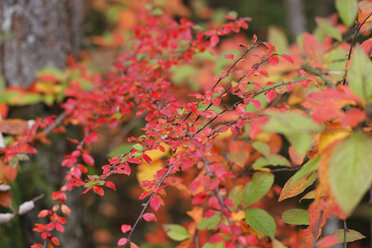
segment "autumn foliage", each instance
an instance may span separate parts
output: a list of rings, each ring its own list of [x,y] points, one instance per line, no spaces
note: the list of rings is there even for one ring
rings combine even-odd
[[[117,23],[109,39],[94,37],[94,42],[105,49],[122,48],[109,71],[99,73],[72,60],[67,71],[44,71],[29,90],[9,88],[5,90],[0,108],[3,118],[0,122],[0,131],[12,138],[1,145],[1,187],[6,187],[14,178],[20,162],[29,154],[36,153],[40,142],[51,142],[47,137],[77,125],[83,130],[83,137],[77,139],[66,137],[76,148],[64,156],[61,166],[67,168],[63,186],[51,194],[55,204],[39,213],[40,222],[35,224],[34,231],[40,233],[40,240],[30,247],[60,246],[56,232],[63,233],[71,211],[66,202],[66,193],[77,187],[84,188],[84,194],[93,192],[103,197],[107,190],[117,190],[110,177],[118,173],[123,181],[136,170],[141,192],[138,196],[144,203],[135,223],[125,223],[121,226],[122,236],[117,242],[118,246],[138,247],[141,242],[131,238],[141,220],[155,226],[181,247],[327,247],[364,238],[362,230],[337,230],[328,236],[322,235],[322,229],[331,215],[345,221],[355,212],[372,183],[372,75],[370,26],[372,9],[372,1],[336,0],[337,13],[327,18],[317,18],[317,32],[302,34],[297,44],[280,43],[284,34],[276,28],[267,42],[254,35],[248,38],[239,32],[249,29],[250,18],[237,17],[233,11],[225,16],[226,23],[203,28],[184,18],[173,18],[186,13],[175,13],[160,1],[147,5],[141,0],[124,10],[140,17]],[[126,139],[127,152],[111,157],[105,165],[96,164],[89,148],[91,144],[100,142],[100,132],[104,126],[114,130],[133,118],[143,118],[142,135]],[[6,119],[8,106],[20,104],[25,105],[41,101],[46,104],[59,103],[63,114],[29,121]],[[180,223],[156,223],[159,209],[167,210],[167,191],[173,187],[188,204],[188,210]],[[26,213],[34,207],[38,199],[34,199],[21,204],[16,211],[0,214],[0,223],[11,221],[14,215]],[[282,171],[293,172],[283,186],[278,183]],[[88,173],[88,166],[97,166],[101,169],[97,175]],[[288,198],[296,199],[288,205]]]

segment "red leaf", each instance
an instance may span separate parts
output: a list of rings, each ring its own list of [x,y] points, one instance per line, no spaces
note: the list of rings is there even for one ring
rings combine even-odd
[[[276,92],[273,90],[269,90],[265,95],[265,97],[267,101],[268,102],[270,103],[276,96]]]
[[[39,243],[36,243],[30,246],[32,247],[29,248],[42,248],[43,246],[43,245]]]
[[[214,47],[218,44],[220,39],[219,38],[217,35],[213,35],[212,37],[211,35],[210,42],[211,42],[211,46]]]
[[[129,225],[124,224],[122,225],[121,226],[121,231],[124,233],[129,232],[127,231],[131,230],[131,226]]]
[[[126,238],[120,238],[117,243],[118,246],[124,246],[128,241],[128,239]]]
[[[317,40],[314,36],[306,32],[304,35],[303,42],[303,47],[304,51],[308,57],[315,61],[321,61],[323,54],[323,50],[322,46]]]
[[[255,33],[252,38],[252,43],[255,43],[257,41],[257,37]]]
[[[51,240],[54,245],[59,246],[60,244],[59,239],[56,237],[52,237]]]
[[[219,98],[217,98],[213,100],[213,105],[217,107],[220,103],[221,101],[221,99]]]
[[[222,236],[218,234],[214,234],[209,240],[210,243],[215,244],[220,242],[223,241],[223,237]]]
[[[127,158],[127,161],[128,163],[139,164],[141,163],[141,160],[137,158]]]
[[[256,100],[257,99],[252,99],[252,103],[255,108],[260,109],[261,109],[261,105],[260,101]]]
[[[105,195],[104,194],[104,191],[101,187],[95,186],[94,185],[93,190],[94,192],[101,196]]]
[[[288,61],[293,64],[294,62],[293,58],[290,56],[285,54],[281,54],[282,57]]]
[[[227,59],[234,60],[234,55],[232,54],[227,54],[229,55],[225,55],[224,58]]]
[[[368,56],[372,56],[372,38],[369,38],[369,39],[363,42],[360,46],[365,52]]]
[[[273,51],[277,51],[276,50],[275,46],[274,46],[271,44],[267,42],[263,42],[264,45],[268,48]]]
[[[152,221],[156,221],[157,220],[155,215],[152,213],[144,213],[146,214],[142,214],[144,215],[142,216],[144,220],[148,222]]]
[[[89,165],[94,165],[95,162],[93,157],[91,155],[84,153],[82,156],[83,159],[85,163],[87,163]]]
[[[276,56],[272,56],[268,59],[268,63],[274,66],[278,64],[279,62],[279,58]]]
[[[58,231],[61,233],[65,232],[64,231],[64,226],[59,223],[57,223],[56,222],[55,227],[57,230]]]
[[[114,190],[115,191],[116,191],[116,187],[115,184],[110,181],[105,181],[105,186],[106,186]]]
[[[343,128],[347,127],[351,127],[353,128],[357,126],[358,124],[366,119],[366,113],[360,109],[355,108],[345,113],[345,115],[341,120],[341,127]]]
[[[147,155],[146,154],[142,154],[142,158],[149,164],[151,164],[152,163],[152,159]]]
[[[39,218],[46,217],[48,214],[48,210],[44,209],[46,210],[41,210],[38,215]]]
[[[160,200],[158,196],[154,196],[151,200],[150,202],[150,206],[156,211],[159,209],[160,205]]]

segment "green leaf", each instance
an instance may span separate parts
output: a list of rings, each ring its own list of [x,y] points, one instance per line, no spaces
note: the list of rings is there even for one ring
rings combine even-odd
[[[275,176],[270,173],[261,172],[257,172],[252,176],[252,181],[245,186],[243,194],[244,199],[244,207],[246,207],[259,200],[264,196],[265,196],[270,189],[274,181],[274,177]]]
[[[204,217],[198,224],[197,229],[204,230],[204,229],[211,230],[215,229],[220,221],[221,217],[221,213],[218,212],[213,216],[209,218]]]
[[[239,205],[243,197],[243,191],[241,186],[240,185],[236,185],[230,192],[228,198],[232,200],[234,203],[234,208],[231,210],[236,210]]]
[[[268,156],[270,153],[270,149],[269,145],[266,145],[268,144],[262,142],[256,141],[257,142],[253,142],[252,146],[253,146],[255,150],[259,152],[265,156]]]
[[[44,98],[40,95],[31,93],[28,93],[23,96],[23,97],[18,103],[18,105],[22,105],[22,106],[26,105],[30,105],[38,103],[42,101],[43,99]]]
[[[158,8],[155,8],[152,12],[153,15],[155,16],[159,16],[163,14],[164,13],[162,9]]]
[[[188,232],[183,226],[175,224],[166,224],[168,225],[164,225],[165,230],[168,236],[172,239],[178,241],[182,241],[186,239],[191,237],[191,236]]]
[[[280,201],[296,196],[301,193],[307,188],[312,185],[317,178],[317,174],[316,171],[318,167],[319,161],[319,157],[315,157],[309,161],[286,182],[282,190],[280,195],[279,200]]]
[[[284,245],[279,241],[275,239],[273,239],[273,248],[288,248]]]
[[[341,19],[346,26],[350,27],[354,22],[358,12],[358,1],[356,0],[336,0],[335,2],[336,8],[339,14]]]
[[[276,229],[276,224],[273,218],[265,211],[261,209],[253,208],[251,209],[247,209],[245,212],[245,220],[249,226],[253,228],[255,230],[270,237],[270,238],[274,238]]]
[[[290,187],[300,179],[307,176],[308,175],[314,171],[317,170],[319,163],[319,157],[317,156],[305,163],[300,170],[299,170],[291,177],[291,181],[289,185]]]
[[[347,216],[351,214],[369,188],[372,182],[372,141],[368,135],[360,131],[358,131],[339,143],[332,153],[329,164],[329,177],[331,190],[340,206]]]
[[[138,144],[133,145],[133,147],[131,147],[139,151],[143,151],[144,147],[143,149],[143,146],[137,143]]]
[[[261,157],[256,160],[252,166],[252,168],[256,169],[259,168],[266,166],[283,166],[290,167],[290,164],[288,160],[282,156],[277,154],[270,154],[272,155],[268,155],[265,159],[265,157]]]
[[[292,209],[285,211],[282,215],[281,220],[286,223],[288,224],[301,225],[309,225],[309,214],[306,210],[302,209]]]
[[[274,45],[278,53],[283,53],[287,54],[289,52],[289,48],[288,41],[287,37],[284,31],[278,27],[270,26],[268,29],[268,41],[269,43]]]
[[[218,242],[220,243],[215,244],[217,243],[211,244],[213,243],[207,243],[202,246],[202,248],[223,248],[225,247],[223,242]]]
[[[367,237],[364,235],[354,230],[347,229],[346,232],[346,242],[351,242],[365,238]],[[330,235],[337,237],[339,240],[338,244],[339,243],[343,243],[344,241],[344,229],[339,229],[337,230],[336,230],[331,234]]]
[[[342,36],[340,31],[338,28],[334,26],[330,20],[323,18],[318,17],[314,19],[316,20],[316,22],[321,30],[326,34],[334,38],[339,41],[341,41],[342,40]]]
[[[352,91],[366,101],[372,100],[372,63],[369,58],[361,48],[359,45],[354,47],[354,51],[352,56],[350,62],[348,70],[348,82],[350,86]]]
[[[87,183],[83,186],[85,187],[88,188],[86,187],[92,186],[98,184],[98,182],[96,181],[91,181]]]
[[[305,115],[297,112],[289,112],[283,113],[274,111],[270,111],[266,114],[271,117],[268,122],[264,126],[264,130],[268,132],[274,132],[283,134],[290,142],[294,146],[294,151],[298,154],[305,154],[311,147],[311,143],[313,138],[313,134],[321,130],[320,126]]]

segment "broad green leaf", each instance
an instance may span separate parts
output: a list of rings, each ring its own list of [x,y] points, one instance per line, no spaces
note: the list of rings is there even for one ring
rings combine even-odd
[[[220,221],[221,217],[221,213],[216,213],[215,215],[209,218],[204,217],[200,223],[199,221],[197,228],[201,230],[208,229],[206,230],[211,230],[215,229]]]
[[[274,132],[282,134],[288,139],[293,146],[294,150],[297,154],[304,154],[311,148],[311,144],[313,137],[315,133],[321,130],[320,126],[305,115],[297,112],[287,112],[283,113],[274,111],[270,111],[266,114],[271,117],[268,122],[264,126],[264,130],[268,132]]]
[[[35,104],[41,102],[43,99],[44,98],[40,95],[39,94],[27,93],[20,100],[17,105],[23,105],[21,106]]]
[[[330,20],[323,18],[318,17],[315,19],[320,29],[326,34],[334,38],[339,41],[343,40],[342,39],[342,36],[340,30],[336,27],[334,26]]]
[[[351,214],[371,185],[372,179],[372,141],[368,135],[360,131],[358,131],[339,143],[332,153],[329,164],[329,177],[331,190],[340,206],[347,216]]]
[[[279,241],[275,239],[272,240],[273,244],[273,248],[288,248],[284,245]]]
[[[265,196],[270,189],[274,181],[274,177],[275,176],[270,173],[261,172],[257,172],[252,176],[252,181],[247,184],[244,189],[243,195],[244,205],[246,207],[259,200],[264,196]]]
[[[348,70],[348,83],[350,86],[352,91],[366,101],[372,100],[372,63],[369,58],[361,48],[358,45],[354,47],[354,51],[352,56],[350,62]]]
[[[265,211],[261,209],[253,208],[251,209],[247,209],[245,212],[245,220],[250,227],[257,231],[270,237],[270,238],[274,238],[276,229],[276,224],[273,218]]]
[[[138,144],[133,145],[133,148],[139,151],[143,151],[144,147],[143,149],[143,146],[137,143]]]
[[[317,174],[316,171],[318,167],[319,161],[319,157],[317,157],[310,160],[286,182],[281,192],[279,199],[279,201],[281,201],[285,199],[293,197],[301,193],[307,188],[312,185],[317,178]]]
[[[209,243],[207,243],[202,246],[202,248],[223,248],[225,247],[223,242],[218,242],[220,243],[213,243],[215,244]]]
[[[240,185],[236,185],[230,192],[228,198],[232,200],[234,202],[234,206],[233,210],[235,210],[239,205],[243,197],[243,191],[241,186]]]
[[[291,181],[289,185],[289,186],[293,186],[293,184],[297,182],[300,179],[311,173],[316,170],[317,170],[319,163],[319,158],[318,156],[314,158],[305,163],[300,170],[299,170],[291,177]]]
[[[191,237],[191,236],[186,229],[186,228],[180,225],[174,224],[168,224],[163,226],[168,236],[172,239],[178,241],[182,241],[186,239]]]
[[[259,168],[266,166],[284,166],[289,167],[290,165],[289,161],[287,159],[280,155],[276,154],[272,154],[265,157],[261,157],[256,160],[252,166],[252,168],[256,169]]]
[[[286,35],[284,31],[278,27],[270,26],[268,29],[268,41],[269,43],[274,45],[275,46],[278,53],[283,53],[287,54],[289,50],[288,40]]]
[[[354,22],[357,16],[358,10],[358,1],[356,0],[336,0],[335,2],[336,8],[339,14],[341,19],[346,26],[350,27]]]
[[[302,209],[292,209],[285,211],[282,215],[281,220],[286,223],[288,224],[301,225],[309,225],[309,214],[306,210]]]
[[[262,142],[256,141],[257,142],[253,142],[252,145],[253,146],[255,150],[259,152],[265,156],[268,156],[270,153],[270,149],[269,145],[266,145],[268,144]]]
[[[346,232],[346,242],[351,242],[365,238],[367,237],[364,235],[354,230],[347,229]],[[339,243],[343,243],[344,239],[344,229],[339,229],[337,230],[336,230],[331,234],[330,235],[337,237],[339,240],[338,244]]]
[[[86,187],[92,186],[98,184],[98,182],[96,181],[91,181],[87,183],[83,186]]]

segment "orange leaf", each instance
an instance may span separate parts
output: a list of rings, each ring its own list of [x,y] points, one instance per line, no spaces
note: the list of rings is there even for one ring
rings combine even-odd
[[[0,121],[0,132],[9,134],[14,135],[21,135],[25,134],[25,131],[29,128],[28,121],[20,119],[6,119]]]

